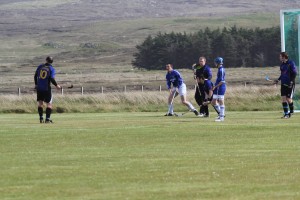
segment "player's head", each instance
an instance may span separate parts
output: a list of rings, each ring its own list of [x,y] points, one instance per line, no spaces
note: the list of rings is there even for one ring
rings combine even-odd
[[[200,57],[199,58],[199,64],[200,66],[204,66],[206,63],[206,58],[202,56]]]
[[[286,60],[288,60],[289,57],[287,53],[285,52],[281,52],[280,55],[280,59],[282,62]]]
[[[171,64],[167,64],[166,66],[166,70],[169,72],[173,70],[173,65]]]
[[[52,64],[53,62],[53,58],[49,56],[47,56],[46,61],[47,63]]]
[[[200,83],[203,84],[205,80],[205,78],[203,74],[201,74],[198,78]]]
[[[222,57],[219,57],[215,58],[214,62],[216,66],[224,64],[223,63],[223,58]]]

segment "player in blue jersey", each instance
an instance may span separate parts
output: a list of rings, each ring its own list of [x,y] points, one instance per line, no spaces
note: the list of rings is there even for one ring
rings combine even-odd
[[[214,61],[215,65],[218,69],[217,76],[216,80],[215,85],[213,88],[213,96],[212,105],[219,114],[215,121],[218,122],[224,121],[225,113],[225,103],[224,98],[226,90],[225,73],[225,69],[223,66],[223,58],[221,57],[217,57]]]
[[[203,75],[198,78],[199,80],[197,81],[203,85],[204,92],[205,94],[205,98],[203,104],[204,106],[208,106],[211,103],[213,94],[213,83],[210,81],[212,80],[206,79]]]
[[[172,116],[174,115],[173,106],[173,102],[175,97],[178,92],[181,98],[181,102],[188,107],[189,110],[194,112],[197,117],[199,114],[198,112],[188,100],[187,102],[186,93],[186,86],[181,75],[178,71],[173,69],[173,65],[171,64],[167,64],[166,67],[167,72],[166,76],[166,80],[168,91],[169,89],[168,106],[168,111],[165,116]]]
[[[56,73],[54,67],[52,66],[53,60],[53,58],[48,56],[46,59],[46,63],[44,64],[39,65],[37,68],[34,76],[35,88],[37,92],[38,110],[39,115],[40,119],[40,123],[52,123],[52,121],[50,118],[52,111],[52,100],[51,83],[58,89],[61,89],[61,86],[57,84],[56,80],[55,79],[55,75]],[[46,118],[44,122],[43,113],[43,105],[44,101],[46,104]]]
[[[294,111],[293,98],[294,91],[295,87],[295,80],[297,75],[297,71],[295,65],[295,63],[291,60],[289,60],[288,54],[285,52],[281,52],[279,57],[281,62],[280,68],[281,74],[277,81],[276,79],[275,81],[276,85],[280,80],[281,82],[281,98],[283,110],[284,113],[282,118],[290,118]]]
[[[205,79],[211,80],[212,76],[212,72],[211,69],[207,63],[206,65],[206,58],[202,56],[200,57],[199,58],[199,64],[195,64],[191,67],[193,68],[195,77],[197,81],[197,87],[195,92],[195,96],[194,96],[197,103],[200,107],[200,117],[209,117],[209,110],[207,105],[203,105],[203,103],[205,99],[204,85],[198,82],[199,78],[199,77],[204,76]]]

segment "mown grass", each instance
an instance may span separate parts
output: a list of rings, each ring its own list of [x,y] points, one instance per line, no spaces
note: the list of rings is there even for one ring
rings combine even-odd
[[[74,94],[62,95],[57,92],[54,95],[54,112],[64,113],[77,112],[89,113],[98,112],[160,112],[167,111],[167,103],[168,93],[167,91],[155,92],[137,92],[122,92],[87,94]],[[228,88],[226,95],[226,109],[232,111],[263,111],[280,110],[281,108],[279,88],[272,86],[236,86]],[[37,113],[36,94],[20,95],[4,95],[0,96],[0,113]],[[181,104],[180,98],[175,98],[175,111],[186,111],[187,108]],[[196,107],[198,107],[194,99],[194,90],[188,90],[188,100]]]
[[[214,123],[213,117],[204,119],[197,118],[191,113],[179,118],[173,117],[163,117],[163,112],[135,113],[121,113],[53,114],[54,124],[39,124],[37,115],[29,114],[0,114],[0,161],[0,195],[1,199],[74,199],[173,199],[296,199],[300,198],[299,153],[299,115],[295,114],[291,119],[286,120],[280,119],[281,113],[277,112],[228,112],[224,123]]]

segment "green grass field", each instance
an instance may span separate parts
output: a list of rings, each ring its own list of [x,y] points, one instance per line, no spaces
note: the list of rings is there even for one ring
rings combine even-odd
[[[195,117],[192,112],[180,117],[163,117],[163,113],[157,112],[131,113],[53,114],[54,124],[39,124],[37,114],[0,114],[0,162],[0,200],[22,199],[31,200],[70,199],[74,200],[93,199],[173,199],[294,199],[300,199],[300,193],[299,126],[300,115],[296,113],[292,118],[285,120],[280,118],[281,112],[228,112],[223,123],[214,123],[214,116],[204,119]]]

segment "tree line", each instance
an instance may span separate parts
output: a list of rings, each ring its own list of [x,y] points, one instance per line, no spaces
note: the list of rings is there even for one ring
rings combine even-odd
[[[142,69],[153,70],[164,69],[167,63],[171,63],[177,68],[190,68],[193,63],[198,63],[198,58],[201,56],[206,56],[208,64],[213,65],[213,59],[219,56],[224,57],[224,65],[227,67],[256,67],[273,66],[278,65],[278,59],[281,48],[280,27],[264,28],[266,29],[256,28],[239,28],[235,26],[229,28],[218,29],[212,30],[208,27],[195,33],[177,33],[173,32],[169,33],[163,33],[159,32],[154,38],[150,34],[141,44],[136,46],[137,51],[134,55],[132,63],[134,67]]]

